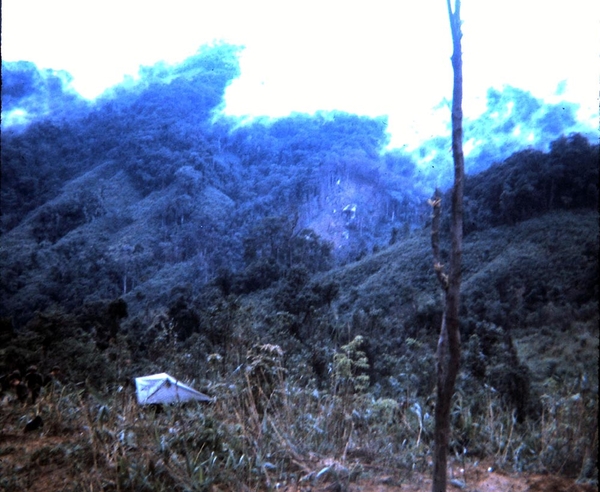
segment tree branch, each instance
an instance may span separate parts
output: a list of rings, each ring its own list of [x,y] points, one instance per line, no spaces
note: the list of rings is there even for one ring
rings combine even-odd
[[[442,196],[440,190],[436,188],[434,195],[428,202],[432,207],[433,210],[432,217],[431,242],[434,260],[434,270],[443,289],[447,292],[448,286],[448,277],[444,272],[444,267],[441,262],[439,242],[439,234]]]

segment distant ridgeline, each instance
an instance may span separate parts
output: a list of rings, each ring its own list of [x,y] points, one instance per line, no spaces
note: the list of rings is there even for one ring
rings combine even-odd
[[[55,304],[68,311],[83,304],[125,297],[132,313],[156,301],[163,305],[174,287],[188,284],[195,293],[213,279],[219,279],[223,292],[241,294],[264,289],[280,281],[290,286],[315,273],[352,262],[405,238],[426,223],[429,212],[426,202],[441,174],[448,172],[448,138],[436,136],[421,153],[388,149],[387,120],[334,112],[296,114],[275,120],[264,118],[246,122],[222,114],[226,87],[239,75],[238,47],[221,44],[204,48],[178,66],[159,64],[141,70],[139,79],[126,81],[91,104],[72,94],[67,74],[41,71],[28,62],[3,63],[3,103],[1,215],[0,222],[1,316],[12,316],[21,324]],[[592,145],[581,133],[555,139],[548,152],[532,149],[518,152],[481,173],[468,177],[465,189],[465,232],[506,224],[512,224],[557,209],[597,208],[598,200],[598,145]],[[504,93],[490,92],[488,112],[502,113],[490,131],[519,133],[505,123],[519,111],[541,125],[545,138],[573,128],[574,120],[560,112],[547,110],[527,93],[506,89]],[[471,169],[476,170],[507,157],[494,151],[506,147],[507,135],[502,141],[489,138],[483,151],[473,151]],[[319,293],[326,304],[332,295],[328,288]],[[517,96],[528,104],[513,105],[508,99]],[[470,122],[472,138],[478,122]],[[545,149],[549,142],[535,141]]]
[[[502,163],[496,164],[476,175],[467,177],[465,184],[465,216],[464,225],[465,233],[505,224],[509,225],[538,216],[554,210],[598,209],[599,144],[591,145],[587,139],[579,134],[573,134],[567,137],[561,137],[550,144],[550,152],[546,152],[530,149],[515,153]]]

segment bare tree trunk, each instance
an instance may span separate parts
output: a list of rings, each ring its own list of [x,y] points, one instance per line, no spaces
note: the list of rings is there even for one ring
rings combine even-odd
[[[445,275],[439,256],[439,219],[441,204],[441,196],[438,190],[431,202],[433,207],[432,242],[434,257],[434,268],[445,292],[445,305],[437,351],[437,398],[435,410],[435,425],[434,436],[435,440],[433,482],[432,487],[433,492],[445,492],[447,484],[447,453],[450,434],[450,426],[451,406],[455,383],[460,364],[460,344],[459,315],[462,247],[464,159],[462,145],[462,72],[460,0],[456,0],[454,11],[452,11],[451,0],[447,0],[448,10],[453,42],[452,64],[454,73],[454,80],[452,110],[452,147],[454,166],[454,185],[452,190],[451,249],[449,274]]]

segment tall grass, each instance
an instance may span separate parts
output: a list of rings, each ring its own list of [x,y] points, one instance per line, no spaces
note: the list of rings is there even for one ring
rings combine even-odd
[[[35,408],[11,404],[4,405],[0,420],[4,435],[20,435],[24,419],[38,413],[44,420],[43,430],[26,435],[26,445],[15,439],[0,444],[2,459],[1,489],[24,490],[55,468],[66,478],[61,490],[147,491],[202,490],[273,490],[280,487],[334,481],[341,491],[360,476],[386,473],[409,479],[411,472],[427,472],[430,466],[432,426],[430,397],[409,396],[399,400],[374,397],[368,390],[360,368],[361,352],[350,344],[334,358],[329,386],[321,389],[311,384],[302,386],[285,372],[282,349],[275,345],[252,346],[245,364],[206,389],[216,397],[213,403],[170,406],[159,409],[138,406],[132,389],[116,388],[101,395],[87,388],[69,385],[44,393]],[[461,463],[486,460],[505,470],[548,472],[573,475],[596,482],[598,394],[551,386],[543,396],[540,417],[520,423],[491,387],[484,387],[474,394],[458,393],[454,401],[452,451]]]

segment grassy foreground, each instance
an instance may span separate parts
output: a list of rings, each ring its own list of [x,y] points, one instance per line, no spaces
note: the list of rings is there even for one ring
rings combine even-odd
[[[281,348],[275,345],[254,346],[244,366],[224,379],[216,369],[213,383],[204,389],[217,397],[211,404],[190,404],[159,409],[137,406],[132,388],[114,388],[109,398],[72,384],[48,389],[35,406],[4,402],[0,416],[0,489],[5,490],[105,490],[155,490],[319,490],[319,486],[335,487],[326,490],[351,490],[356,481],[371,477],[385,477],[385,483],[397,487],[429,472],[432,428],[431,400],[407,393],[405,400],[376,399],[366,392],[366,382],[357,369],[366,362],[357,337],[335,355],[328,391],[300,387],[286,377]],[[484,388],[468,401],[459,392],[454,401],[453,449],[455,466],[463,469],[481,460],[498,469],[514,472],[548,472],[582,479],[591,485],[596,483],[598,393],[572,388],[550,388],[541,399],[543,407],[539,420],[518,423],[513,412],[508,412],[492,388]],[[24,424],[36,414],[43,418],[44,428],[24,434]],[[466,442],[476,443],[476,450],[460,446]]]

